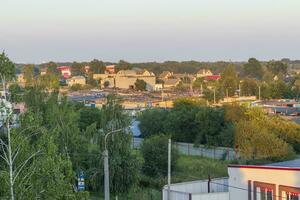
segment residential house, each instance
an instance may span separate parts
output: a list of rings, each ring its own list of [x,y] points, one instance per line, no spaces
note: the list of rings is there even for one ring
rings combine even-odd
[[[134,69],[132,70],[120,70],[119,72],[115,73],[94,74],[93,77],[94,79],[99,81],[99,84],[103,87],[107,87],[112,88],[114,87],[122,89],[132,89],[135,87],[135,83],[137,79],[144,80],[146,83],[146,89],[150,91],[155,90],[156,77],[153,73],[146,70],[138,69]]]
[[[62,76],[67,79],[71,77],[71,67],[69,66],[61,66],[57,68],[61,73]]]
[[[173,72],[168,71],[164,71],[159,75],[159,79],[163,79],[161,80],[166,79],[167,79],[171,77],[173,74]]]
[[[26,79],[25,81],[24,74],[22,73],[20,74],[18,74],[16,75],[17,79],[17,83],[21,86],[25,86]]]
[[[44,67],[40,69],[40,75],[42,75],[42,76],[47,74],[47,69],[48,68]]]
[[[87,84],[86,83],[86,78],[83,76],[74,76],[66,80],[66,82],[68,86],[72,86],[76,84],[83,85]]]
[[[109,65],[104,68],[106,68],[106,72],[108,72],[110,74],[114,74],[115,72],[115,65]]]
[[[177,86],[181,81],[180,79],[176,78],[171,78],[169,79],[164,79],[163,82],[164,80],[163,87],[166,88],[173,88]]]
[[[211,76],[214,74],[210,71],[212,70],[206,69],[201,69],[196,73],[196,77],[198,78],[202,78],[207,76]]]

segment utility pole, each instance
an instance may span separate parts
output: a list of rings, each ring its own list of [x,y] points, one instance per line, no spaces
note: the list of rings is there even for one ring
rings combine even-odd
[[[170,191],[171,177],[171,139],[169,139],[168,142],[168,200],[171,200],[171,195],[170,197],[171,193]]]
[[[239,97],[241,97],[241,84],[239,82]]]
[[[201,92],[200,94],[202,97],[203,93],[203,86],[201,82]]]
[[[259,87],[259,100],[261,100],[261,87],[259,85],[258,89]]]
[[[104,142],[104,144],[105,148],[103,152],[104,162],[104,186],[105,200],[110,200],[110,196],[109,181],[109,166],[108,155],[107,142],[107,138],[110,134],[118,132],[124,130],[122,129],[117,129],[119,130],[114,130],[109,132],[105,135]]]
[[[216,91],[214,87],[214,104],[216,104]]]

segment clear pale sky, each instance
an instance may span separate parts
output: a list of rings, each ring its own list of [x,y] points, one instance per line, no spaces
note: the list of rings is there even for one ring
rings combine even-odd
[[[288,57],[292,59],[300,59],[300,0],[294,0],[79,0],[0,0],[0,51],[4,50],[14,62],[39,62],[52,60],[57,61],[82,61],[96,58],[108,61],[116,61],[123,59],[133,62],[139,61],[190,60],[210,61],[221,60],[246,60],[250,57],[255,57],[262,60],[277,59]]]

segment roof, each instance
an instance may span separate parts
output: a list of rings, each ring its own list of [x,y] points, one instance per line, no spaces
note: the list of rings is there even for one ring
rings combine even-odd
[[[217,80],[221,79],[221,76],[219,75],[210,75],[212,76],[207,76],[203,78],[208,81],[209,80],[217,81]]]
[[[163,71],[159,76],[161,78],[167,78],[167,76],[171,75],[171,72],[167,71]]]
[[[228,165],[229,168],[242,168],[259,169],[263,169],[280,170],[289,170],[300,171],[300,158],[297,159],[288,161],[273,163],[265,165]]]
[[[201,69],[196,73],[199,74],[204,74],[208,72],[212,73],[211,72],[211,70],[207,69]]]
[[[286,167],[296,167],[300,168],[300,158],[298,159],[287,161],[281,162],[268,164],[267,166],[271,166]]]
[[[181,81],[178,79],[166,79],[164,80],[163,80],[165,85],[175,85],[179,83]]]
[[[85,77],[83,76],[74,76],[69,79],[85,79]]]
[[[136,75],[136,71],[132,70],[121,70],[116,74],[123,75]]]

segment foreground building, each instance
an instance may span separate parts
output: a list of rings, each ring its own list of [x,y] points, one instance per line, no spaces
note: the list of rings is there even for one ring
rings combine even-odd
[[[228,172],[229,178],[225,178],[188,182],[171,185],[171,199],[182,200],[300,200],[300,159],[283,162],[260,166],[254,165],[228,165]],[[167,185],[163,189],[163,199],[167,200]]]

